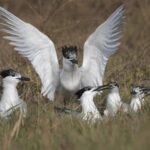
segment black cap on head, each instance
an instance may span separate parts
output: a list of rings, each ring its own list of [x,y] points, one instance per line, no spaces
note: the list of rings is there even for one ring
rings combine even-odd
[[[64,57],[68,59],[74,54],[78,55],[77,54],[77,47],[75,46],[66,46],[62,47],[62,53]]]
[[[85,87],[77,91],[75,94],[77,97],[79,99],[85,91],[88,91],[92,89],[92,87],[88,86],[89,87]]]
[[[141,92],[142,92],[142,88],[144,88],[142,86],[138,86],[133,84],[131,84],[131,89],[130,94],[135,95]]]
[[[134,90],[131,90],[130,93],[132,95],[136,95],[138,93]]]
[[[15,71],[12,69],[6,69],[8,70],[4,70],[0,72],[0,75],[4,78],[8,76],[15,76],[16,75],[16,71]]]
[[[144,93],[144,94],[148,95],[146,94],[150,94],[150,88],[148,87],[144,87],[143,85],[139,86],[135,85],[131,85],[131,92],[129,92],[133,95],[135,95],[139,93],[140,94]]]

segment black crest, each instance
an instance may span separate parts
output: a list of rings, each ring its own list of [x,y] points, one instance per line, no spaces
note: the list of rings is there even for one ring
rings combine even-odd
[[[15,76],[16,75],[16,71],[15,71],[12,69],[6,69],[8,70],[4,70],[0,72],[0,75],[4,78],[8,76]]]
[[[68,59],[72,57],[73,55],[77,57],[77,47],[75,46],[66,46],[62,47],[62,53],[64,57]]]
[[[131,90],[130,93],[132,95],[136,95],[138,93],[134,90]]]
[[[145,88],[143,85],[139,85],[141,86],[131,84],[131,88],[130,93],[133,95],[135,95],[139,93],[139,92],[143,92]]]
[[[85,91],[88,91],[92,89],[92,87],[88,86],[89,87],[85,87],[77,91],[75,94],[77,97],[79,99]]]
[[[131,88],[130,93],[133,95],[135,95],[140,92],[141,88],[140,86],[135,85],[131,84]]]

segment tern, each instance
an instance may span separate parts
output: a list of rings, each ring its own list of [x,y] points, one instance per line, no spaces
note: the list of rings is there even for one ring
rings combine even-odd
[[[93,32],[84,43],[83,62],[80,68],[77,63],[77,48],[73,46],[67,47],[66,46],[62,48],[63,60],[63,65],[62,70],[59,66],[55,46],[52,40],[32,25],[23,21],[8,11],[1,7],[0,8],[0,14],[1,26],[2,24],[1,30],[7,34],[4,38],[10,41],[10,44],[14,46],[16,51],[18,51],[23,57],[27,57],[33,66],[40,78],[42,83],[41,93],[53,102],[55,93],[59,89],[61,89],[67,93],[74,93],[80,89],[89,86],[94,87],[102,85],[105,69],[110,56],[116,52],[120,44],[120,39],[122,34],[122,30],[124,15],[124,6],[122,5],[112,13],[113,14]]]
[[[135,86],[131,86],[131,92],[132,98],[130,104],[131,111],[138,112],[140,109],[141,111],[141,109],[144,104],[144,98],[145,96],[150,94],[150,88],[149,87],[137,86],[133,85]]]
[[[122,112],[127,112],[129,111],[129,107],[127,103],[126,105],[126,103],[122,101],[119,90],[119,84],[116,82],[111,82],[107,85],[109,85],[109,88],[110,90],[107,97],[106,104],[106,109],[104,111],[104,116],[107,116],[114,117],[116,113],[120,110],[124,111]]]
[[[26,116],[27,111],[27,107],[26,102],[21,99],[20,98],[18,94],[17,88],[16,88],[18,83],[21,81],[29,81],[30,79],[26,77],[22,76],[21,75],[21,74],[11,69],[7,69],[9,70],[3,70],[0,74],[2,77],[3,78],[2,81],[3,90],[0,102],[0,116],[2,119],[6,119],[11,115],[14,110],[18,109],[22,112],[24,117]]]
[[[96,95],[97,94],[101,91],[106,90],[104,89],[108,89],[108,85],[102,85],[104,86],[92,87],[85,87],[81,89],[75,93],[77,97],[80,101],[82,108],[81,117],[82,115],[83,120],[89,120],[93,122],[95,122],[97,120],[102,120],[102,117],[98,109],[94,103],[94,100],[93,100]]]

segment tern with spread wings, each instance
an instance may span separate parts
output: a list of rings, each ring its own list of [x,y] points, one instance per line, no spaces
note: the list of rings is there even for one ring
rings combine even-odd
[[[93,87],[102,85],[106,65],[110,56],[116,52],[120,43],[120,39],[122,34],[122,27],[124,15],[124,6],[122,5],[102,24],[91,34],[85,42],[84,45],[83,63],[81,67],[78,66],[77,61],[77,47],[63,47],[62,51],[63,55],[63,65],[62,69],[60,69],[57,56],[56,51],[54,44],[50,38],[41,32],[36,28],[32,25],[23,21],[8,11],[1,7],[0,8],[0,20],[2,25],[1,30],[7,34],[4,38],[10,41],[10,44],[14,46],[16,51],[18,51],[22,56],[27,57],[33,66],[40,78],[42,83],[42,94],[48,97],[49,100],[54,100],[55,91],[60,87],[68,92],[75,92],[81,88],[88,86],[92,86]]]

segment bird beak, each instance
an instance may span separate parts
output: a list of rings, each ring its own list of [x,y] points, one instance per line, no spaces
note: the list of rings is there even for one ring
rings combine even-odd
[[[102,91],[108,89],[110,89],[110,85],[108,84],[106,85],[96,87],[93,91]]]
[[[17,78],[21,81],[30,81],[30,78],[22,76],[19,78]]]
[[[70,61],[74,64],[78,64],[78,60],[76,59],[71,59]]]
[[[148,87],[144,88],[142,88],[143,93],[147,95],[149,95],[150,93],[150,88]]]

